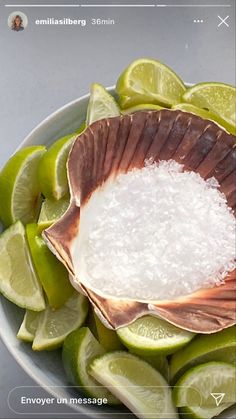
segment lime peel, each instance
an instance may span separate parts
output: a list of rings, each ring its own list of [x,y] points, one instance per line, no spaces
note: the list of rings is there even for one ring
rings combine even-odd
[[[45,302],[41,286],[38,280],[33,267],[30,256],[25,235],[25,230],[20,220],[2,233],[0,237],[0,291],[6,298],[15,304],[23,308],[36,311],[42,311],[45,307]]]
[[[87,111],[86,124],[89,125],[96,121],[105,118],[114,117],[120,115],[120,110],[118,105],[113,97],[102,85],[97,83],[92,83],[90,91],[90,97],[88,106]]]
[[[159,372],[154,369],[146,362],[132,354],[120,351],[116,351],[104,355],[94,360],[90,365],[89,372],[95,379],[103,384],[131,410],[135,414],[140,418],[144,419],[148,418],[163,419],[168,413],[168,418],[177,418],[178,416],[172,401],[171,392],[166,381]]]
[[[45,146],[32,146],[23,149],[17,152],[11,157],[2,170],[0,176],[0,194],[1,198],[0,211],[0,217],[6,227],[12,224],[18,220],[22,221],[24,224],[36,221],[39,211],[41,202],[40,193],[40,186],[38,180],[38,166],[46,150]]]
[[[73,294],[59,310],[53,310],[47,305],[46,309],[39,315],[38,325],[32,347],[32,349],[36,351],[47,350],[52,350],[62,346],[63,342],[68,334],[83,324],[86,318],[88,310],[88,301],[86,297],[75,292]]]
[[[105,354],[105,350],[95,338],[88,327],[82,327],[71,333],[65,340],[63,347],[62,357],[65,370],[69,381],[76,386],[81,386],[84,393],[90,397],[105,398],[108,400],[108,404],[120,404],[119,400],[112,395],[106,388],[102,386],[88,374],[88,368],[91,361],[96,357]]]

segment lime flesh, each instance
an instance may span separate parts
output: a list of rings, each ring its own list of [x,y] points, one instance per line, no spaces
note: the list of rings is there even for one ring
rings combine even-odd
[[[160,62],[153,59],[143,58],[134,61],[129,65],[121,75],[118,80],[116,87],[117,94],[121,97],[121,106],[124,108],[146,103],[150,104],[152,103],[169,107],[180,102],[180,100],[186,89],[184,84],[180,78],[168,67]]]
[[[173,353],[185,345],[194,337],[193,333],[180,329],[163,320],[153,316],[144,316],[130,324],[129,326],[122,327],[117,330],[117,333],[123,344],[131,351],[139,355],[150,355],[165,354],[165,355]]]
[[[39,314],[39,313],[34,311],[28,310],[26,310],[23,321],[17,334],[17,338],[27,342],[33,342],[38,324]]]
[[[106,388],[102,386],[88,374],[88,367],[90,362],[96,357],[104,354],[105,352],[104,348],[99,343],[87,327],[83,327],[73,332],[65,339],[62,356],[64,367],[66,371],[68,379],[71,383],[77,386],[81,386],[84,393],[91,397],[102,398],[107,398],[109,404],[119,404],[119,402]]]
[[[94,378],[105,386],[131,410],[137,417],[147,419],[149,418],[162,419],[166,417],[171,418],[178,418],[175,408],[172,401],[171,391],[166,381],[157,370],[151,367],[148,363],[137,357],[126,352],[118,351],[106,354],[94,360],[90,365],[89,372]]]
[[[34,271],[26,241],[24,225],[19,221],[3,232],[0,237],[0,291],[5,297],[20,307],[36,311],[40,311],[45,308],[45,304],[42,289]]]
[[[236,399],[235,387],[236,381],[236,367],[231,364],[220,362],[210,362],[208,363],[202,364],[187,371],[176,384],[174,390],[174,398],[176,406],[183,408],[184,406],[186,413],[192,414],[193,417],[198,417],[203,419],[215,417],[216,413],[215,409],[218,408],[217,413],[218,414],[235,403]],[[217,406],[215,398],[211,395],[219,395],[223,393],[222,403]]]
[[[66,211],[69,205],[69,197],[64,197],[59,200],[53,199],[45,199],[43,203],[42,202],[41,210],[39,215],[38,224],[39,231],[41,232],[45,229],[49,227],[54,223],[59,220]]]
[[[222,361],[236,364],[236,326],[232,326],[221,331],[210,335],[198,335],[184,348],[177,352],[171,357],[170,366],[170,370],[171,382],[173,383],[183,375],[188,369],[203,363],[211,361]]]
[[[109,92],[107,92],[105,88],[99,84],[95,83],[91,85],[89,104],[88,104],[86,121],[87,125],[89,125],[96,121],[105,118],[114,117],[120,115],[120,110],[118,105],[115,100]]]
[[[19,220],[24,224],[36,221],[39,211],[41,202],[40,193],[40,186],[38,180],[38,167],[42,157],[47,149],[43,146],[33,146],[21,150],[17,152],[11,157],[2,170],[0,176],[0,195],[1,199],[0,208],[0,218],[6,227]]]
[[[187,90],[182,97],[182,101],[207,110],[218,116],[227,122],[235,127],[236,125],[236,88],[228,84],[212,82],[206,83],[200,83],[195,85]]]
[[[84,323],[88,310],[88,300],[82,295],[75,292],[73,294],[59,310],[52,310],[48,305],[46,308],[40,315],[38,321],[38,325],[32,347],[35,351],[48,350],[52,350],[61,346],[67,335],[79,327]]]

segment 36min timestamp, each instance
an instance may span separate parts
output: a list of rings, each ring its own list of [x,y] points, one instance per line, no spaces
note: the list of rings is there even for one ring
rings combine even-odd
[[[114,19],[108,18],[105,19],[101,18],[92,18],[91,20],[91,24],[94,25],[100,26],[101,25],[105,26],[108,25],[115,25],[115,23],[116,23]]]

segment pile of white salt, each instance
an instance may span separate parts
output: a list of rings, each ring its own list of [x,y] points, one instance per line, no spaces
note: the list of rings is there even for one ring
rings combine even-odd
[[[148,162],[142,170],[134,170],[126,174],[119,175],[113,184],[106,184],[96,196],[100,198],[92,205],[93,211],[83,247],[83,258],[87,273],[88,286],[107,296],[145,300],[168,299],[191,293],[201,288],[206,288],[221,284],[228,272],[234,268],[235,242],[234,217],[226,202],[224,195],[219,192],[217,181],[213,178],[205,181],[197,173],[184,171],[181,165],[173,161],[157,163]]]

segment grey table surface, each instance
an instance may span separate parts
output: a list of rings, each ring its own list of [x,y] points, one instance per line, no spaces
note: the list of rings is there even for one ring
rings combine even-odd
[[[175,7],[35,7],[31,5],[40,4],[55,5],[62,2],[24,1],[32,7],[19,6],[21,2],[14,0],[15,7],[5,7],[3,1],[0,2],[0,165],[1,167],[28,133],[41,121],[52,112],[68,102],[88,92],[89,86],[92,82],[100,82],[107,86],[114,84],[119,74],[125,66],[135,58],[145,56],[157,58],[171,67],[187,82],[211,81],[220,81],[235,84],[235,16],[234,1],[204,1],[198,2],[168,1],[162,2]],[[17,385],[36,385],[17,364],[3,344],[0,342],[0,418],[14,418],[18,416],[8,408],[7,397],[10,390]],[[73,17],[87,19],[87,25],[83,27],[75,26],[35,26],[35,20],[47,17]],[[29,21],[28,27],[20,33],[12,32],[7,25],[7,20],[10,13],[19,10],[26,14]],[[91,25],[91,18],[115,19],[115,25],[97,26]],[[161,4],[161,1],[130,1],[129,4]],[[73,0],[62,3],[66,5],[77,5],[79,1]],[[110,1],[109,4],[128,4],[124,1]],[[93,0],[83,2],[97,5],[102,3]],[[226,23],[219,24],[227,15]],[[200,3],[208,6],[199,8]],[[202,20],[196,24],[194,20]]]

